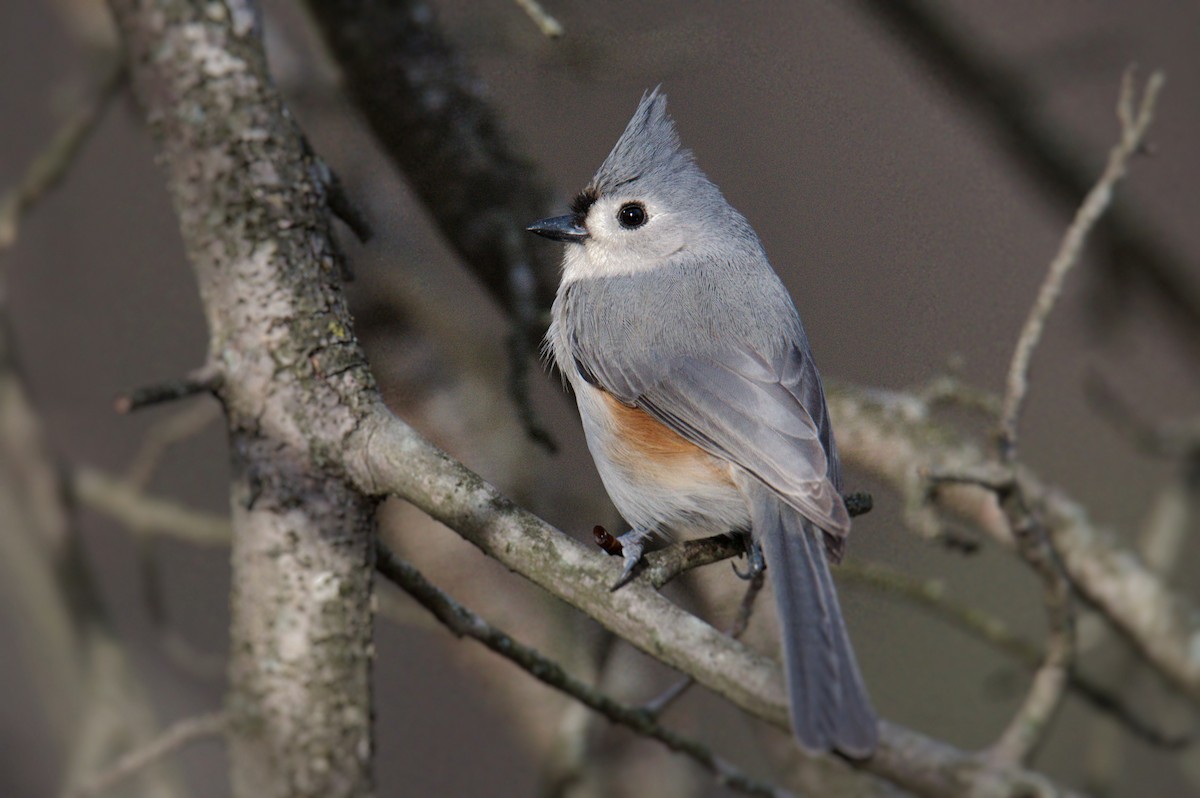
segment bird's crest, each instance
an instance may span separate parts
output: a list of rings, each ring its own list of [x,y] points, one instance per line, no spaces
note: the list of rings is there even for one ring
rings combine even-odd
[[[691,152],[682,148],[674,123],[666,109],[666,97],[657,86],[653,91],[644,94],[633,116],[612,150],[592,179],[588,190],[600,195],[647,176],[680,171],[694,165]]]

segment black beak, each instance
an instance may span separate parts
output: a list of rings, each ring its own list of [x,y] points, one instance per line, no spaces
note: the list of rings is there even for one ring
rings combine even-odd
[[[582,225],[582,220],[579,216],[572,214],[537,221],[526,228],[528,231],[552,240],[582,244],[589,236],[588,231]]]

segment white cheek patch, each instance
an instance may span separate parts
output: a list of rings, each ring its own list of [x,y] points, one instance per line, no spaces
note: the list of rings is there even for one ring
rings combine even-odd
[[[602,243],[593,240],[580,245],[569,244],[564,260],[563,275],[563,282],[568,283],[578,280],[640,273],[654,268],[662,262],[659,257],[646,257],[639,253],[627,251],[616,253]]]
[[[669,242],[662,238],[670,228],[649,229],[632,232],[619,229],[615,220],[605,217],[598,219],[592,219],[589,228],[594,234],[581,244],[569,244],[566,248],[563,267],[563,282],[568,283],[582,279],[635,274],[651,270],[662,264],[671,253],[670,249],[659,252]],[[671,214],[661,214],[660,224]],[[638,240],[639,235],[651,237]]]

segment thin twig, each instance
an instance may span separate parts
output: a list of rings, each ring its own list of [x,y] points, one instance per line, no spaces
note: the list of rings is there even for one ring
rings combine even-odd
[[[425,579],[413,566],[397,557],[381,543],[376,542],[376,565],[378,572],[402,588],[432,613],[454,634],[472,638],[519,666],[544,683],[585,704],[614,722],[642,735],[658,740],[672,750],[685,755],[714,775],[720,784],[745,794],[765,796],[787,796],[788,792],[754,779],[718,757],[698,742],[660,726],[648,712],[621,704],[567,674],[559,665],[489,624],[482,618],[456,602]]]
[[[169,380],[135,389],[117,396],[113,403],[116,413],[125,414],[153,405],[173,401],[204,392],[214,391],[220,384],[220,373],[210,366],[204,366],[178,379]]]
[[[105,770],[97,774],[88,782],[67,793],[67,798],[90,798],[100,795],[162,759],[195,742],[224,733],[227,723],[226,714],[222,711],[185,719],[170,726],[159,735],[145,744],[128,752]]]
[[[733,623],[727,633],[734,639],[740,639],[748,627],[752,616],[757,597],[765,586],[765,570],[760,568],[754,571],[749,579]],[[643,705],[642,709],[657,718],[673,703],[688,691],[695,681],[691,676],[685,676],[666,690]]]
[[[1080,199],[1092,184],[1094,172],[1081,155],[1084,151],[1076,137],[1065,135],[1062,124],[1044,111],[1049,104],[1040,101],[1039,86],[1018,68],[1007,65],[982,45],[979,35],[956,22],[953,4],[941,4],[920,0],[859,0],[858,5],[883,21],[885,33],[907,48],[911,55],[923,64],[922,77],[938,82],[961,102],[954,110],[972,113],[992,132],[992,140],[1027,177],[1035,187],[1072,212],[1077,211]],[[1193,280],[1193,258],[1169,241],[1161,228],[1129,207],[1117,207],[1097,234],[1105,251],[1104,265],[1109,283],[1139,289],[1157,302],[1185,345],[1194,347],[1200,340],[1200,284]],[[1129,291],[1124,292],[1111,298],[1124,301]]]
[[[1063,239],[1021,332],[1009,368],[998,436],[1000,453],[1005,462],[1012,462],[1016,456],[1018,419],[1029,387],[1029,370],[1033,354],[1040,340],[1045,323],[1060,294],[1064,279],[1079,260],[1089,233],[1110,204],[1115,186],[1125,174],[1130,158],[1142,148],[1146,132],[1152,120],[1155,103],[1164,81],[1162,72],[1155,72],[1147,82],[1135,114],[1135,92],[1133,72],[1131,68],[1125,72],[1117,107],[1117,115],[1122,127],[1119,143],[1111,150],[1106,168],[1081,205]]]
[[[173,415],[163,418],[152,425],[143,436],[141,445],[126,470],[124,479],[130,486],[140,489],[146,488],[168,450],[177,444],[190,439],[198,434],[220,416],[220,407],[215,403],[205,403],[191,404]]]
[[[89,507],[124,523],[137,535],[154,534],[165,535],[197,545],[208,546],[228,546],[232,535],[230,521],[226,516],[205,513],[187,508],[173,501],[149,495],[124,481],[88,467],[78,467],[73,474],[72,487],[77,498]]]
[[[681,574],[690,570],[744,554],[745,546],[739,538],[729,535],[717,535],[707,538],[683,541],[660,551],[648,553],[644,559],[643,571],[637,578],[645,579],[658,590]]]
[[[542,5],[536,0],[515,0],[516,4],[530,17],[542,34],[550,38],[556,38],[562,36],[564,32],[562,25],[544,9]]]
[[[838,581],[878,591],[884,591],[927,611],[934,617],[987,644],[1029,668],[1037,669],[1043,657],[1042,652],[1034,642],[1013,631],[1000,619],[968,604],[950,597],[943,582],[935,579],[920,579],[880,563],[845,561],[833,572]],[[1068,687],[1100,712],[1110,716],[1131,734],[1157,748],[1177,750],[1195,739],[1193,734],[1174,734],[1162,731],[1136,713],[1113,692],[1086,675],[1072,668],[1068,674]]]
[[[21,216],[44,195],[59,183],[98,124],[109,102],[123,83],[125,77],[124,60],[117,56],[108,67],[95,95],[66,121],[47,147],[29,166],[20,182],[0,199],[0,252],[9,248],[16,242]]]

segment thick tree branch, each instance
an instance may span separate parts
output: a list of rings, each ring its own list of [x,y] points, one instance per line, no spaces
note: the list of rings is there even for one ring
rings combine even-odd
[[[777,664],[755,653],[671,603],[641,577],[617,592],[609,589],[621,566],[567,537],[504,498],[496,490],[380,407],[360,427],[346,447],[347,467],[365,492],[401,496],[465,537],[484,552],[600,622],[605,627],[660,660],[692,676],[747,711],[784,729],[787,725],[782,678]],[[972,796],[983,784],[1004,786],[1004,794],[1042,796],[1066,794],[1042,776],[1019,768],[994,766],[982,759],[886,722],[882,725],[882,749],[862,768],[925,796]]]
[[[338,282],[341,271],[332,238],[323,172],[270,82],[258,29],[259,11],[249,0],[204,5],[185,0],[170,0],[150,5],[131,0],[111,0],[135,90],[152,128],[187,252],[197,276],[210,333],[209,362],[221,377],[217,391],[227,414],[234,473],[231,495],[233,525],[229,744],[234,794],[240,798],[371,795],[370,604],[374,501],[347,484],[337,465],[344,438],[356,427],[362,407],[379,400],[355,338]]]

